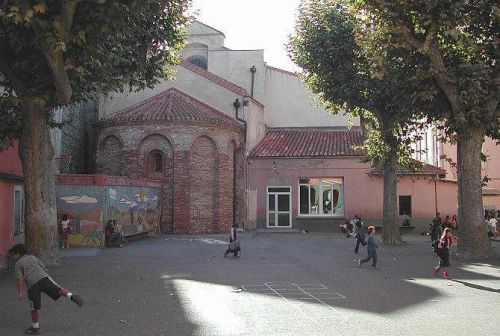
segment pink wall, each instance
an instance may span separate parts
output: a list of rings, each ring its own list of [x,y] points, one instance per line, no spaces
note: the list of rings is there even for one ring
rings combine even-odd
[[[484,163],[482,167],[482,172],[483,176],[487,176],[492,180],[488,183],[488,187],[496,188],[500,190],[500,145],[496,145],[496,141],[489,138],[488,137],[483,145],[483,152],[487,157],[487,162]]]
[[[487,161],[482,164],[482,177],[487,176],[491,179],[488,183],[486,187],[500,190],[500,146],[496,144],[496,141],[486,137],[482,150],[487,157]],[[456,145],[445,143],[443,146],[443,154],[452,159],[455,163],[457,162]],[[500,195],[495,196],[483,196],[483,202],[485,207],[492,206],[500,208]],[[446,160],[442,160],[443,167],[447,172],[447,179],[452,180],[457,180],[456,172],[456,168],[452,167]]]
[[[361,163],[359,158],[351,158],[321,159],[251,159],[249,166],[249,188],[257,191],[257,219],[266,221],[266,194],[268,186],[292,186],[292,217],[296,219],[298,212],[298,178],[303,177],[344,177],[344,192],[345,216],[340,218],[350,218],[356,214],[368,219],[381,219],[382,215],[383,195],[383,177],[378,175],[369,176],[370,166],[366,163]],[[435,187],[437,192],[437,209],[443,214],[455,214],[457,206],[456,182],[438,180],[436,186],[431,176],[416,175],[412,176],[400,176],[398,186],[398,195],[412,195],[412,219],[420,218],[426,221],[435,215],[436,208]],[[317,218],[327,218],[319,215]]]
[[[23,185],[22,179],[20,177],[22,174],[21,162],[18,156],[17,141],[13,146],[4,151],[0,152],[0,268],[6,267],[7,257],[6,259],[7,252],[13,245],[24,242],[24,234],[14,235],[14,222],[13,218],[14,202],[14,187]]]
[[[18,151],[18,145],[16,140],[12,146],[5,150],[0,153],[0,173],[12,174],[17,175],[22,175],[22,171],[21,162],[19,158]]]

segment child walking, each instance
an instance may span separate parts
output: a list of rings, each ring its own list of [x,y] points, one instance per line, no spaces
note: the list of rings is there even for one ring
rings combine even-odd
[[[445,228],[437,246],[436,252],[440,259],[439,261],[439,265],[433,268],[434,274],[436,277],[442,269],[443,271],[443,277],[446,279],[450,279],[448,272],[448,267],[450,267],[450,249],[449,251],[450,246],[456,244],[456,238],[453,237],[451,228]]]
[[[377,269],[377,256],[376,249],[380,247],[380,242],[375,239],[375,235],[376,231],[374,226],[369,226],[368,229],[368,233],[367,250],[368,254],[367,258],[362,259],[358,259],[358,265],[360,266],[364,263],[369,261],[372,260],[372,267],[373,269]]]
[[[41,294],[42,292],[51,297],[54,301],[58,299],[62,296],[66,297],[81,307],[84,304],[82,298],[72,293],[56,284],[45,271],[45,266],[39,259],[32,255],[27,255],[25,246],[22,244],[17,244],[9,250],[16,260],[15,271],[17,286],[17,290],[19,301],[24,299],[23,283],[27,287],[28,298],[32,309],[31,313],[32,321],[32,326],[24,332],[28,335],[36,335],[40,334],[40,328],[39,324],[41,304]]]

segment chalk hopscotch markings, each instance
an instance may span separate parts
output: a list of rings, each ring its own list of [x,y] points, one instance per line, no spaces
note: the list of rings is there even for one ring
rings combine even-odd
[[[323,318],[326,316],[323,315],[316,309],[303,304],[296,300],[303,301],[309,303],[319,303],[329,311],[333,312],[335,317],[346,322],[347,319],[336,309],[324,300],[345,299],[347,298],[339,293],[333,293],[329,291],[327,287],[322,284],[297,284],[290,282],[267,282],[262,285],[242,285],[241,288],[246,291],[267,295],[275,295],[281,298],[288,304],[301,312],[309,320],[316,320],[313,316],[319,314],[319,318]]]

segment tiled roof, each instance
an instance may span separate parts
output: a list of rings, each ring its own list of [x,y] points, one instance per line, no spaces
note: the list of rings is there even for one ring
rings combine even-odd
[[[233,92],[242,96],[248,96],[247,91],[243,88],[229,81],[210,72],[186,60],[181,60],[180,65],[189,70],[201,76],[206,78],[219,85]]]
[[[115,113],[108,118],[102,120],[97,124],[100,126],[112,126],[117,124],[130,123],[153,122],[187,121],[198,122],[205,122],[214,124],[235,126],[238,127],[243,127],[243,123],[175,88],[171,88],[163,92],[130,107]]]
[[[269,129],[263,140],[252,150],[250,156],[255,158],[278,157],[288,158],[313,157],[352,156],[362,156],[362,152],[354,150],[353,147],[362,144],[363,136],[361,129],[354,129],[348,130],[344,128],[295,128],[281,129],[277,128],[275,129]]]

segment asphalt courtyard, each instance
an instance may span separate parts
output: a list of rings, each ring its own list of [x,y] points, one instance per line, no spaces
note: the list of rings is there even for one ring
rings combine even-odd
[[[222,256],[228,242],[222,235],[198,236],[165,236],[133,242],[123,248],[107,249],[63,249],[64,264],[48,270],[55,281],[84,297],[85,303],[82,309],[63,297],[55,303],[45,295],[42,299],[41,330],[44,335],[355,335],[500,335],[500,261],[464,263],[453,260],[450,274],[454,280],[433,277],[431,270],[438,258],[431,252],[429,237],[405,236],[409,244],[402,246],[383,246],[379,251],[379,270],[372,270],[368,263],[359,268],[353,250],[355,241],[339,234],[244,233],[240,235],[243,253],[240,258]],[[28,302],[17,300],[13,274],[4,272],[0,274],[0,336],[22,335],[30,323]],[[366,247],[359,254],[366,255]]]

